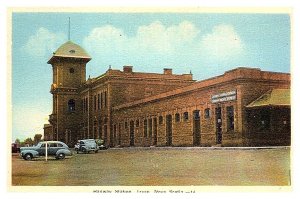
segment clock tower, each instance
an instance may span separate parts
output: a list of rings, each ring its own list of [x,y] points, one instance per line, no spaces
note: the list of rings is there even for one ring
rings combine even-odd
[[[82,109],[80,101],[81,101],[80,97],[79,90],[86,81],[86,65],[91,59],[84,49],[70,40],[59,47],[53,54],[53,55],[47,63],[52,65],[53,73],[53,82],[51,86],[51,93],[53,97],[53,108],[52,113],[49,118],[49,121],[52,126],[52,139],[62,141],[69,145],[73,145],[77,140],[78,133],[80,122],[82,118],[81,114]]]

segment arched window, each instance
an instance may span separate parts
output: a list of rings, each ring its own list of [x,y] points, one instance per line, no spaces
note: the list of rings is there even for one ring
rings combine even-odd
[[[70,73],[74,73],[75,72],[74,68],[70,68],[69,71]]]
[[[183,115],[184,122],[185,120],[186,122],[189,118],[189,116],[188,112],[184,112]]]
[[[75,110],[75,101],[72,99],[71,98],[68,102],[68,108],[69,112],[74,112]]]
[[[175,115],[175,120],[176,122],[180,122],[180,115],[181,114],[177,113]]]

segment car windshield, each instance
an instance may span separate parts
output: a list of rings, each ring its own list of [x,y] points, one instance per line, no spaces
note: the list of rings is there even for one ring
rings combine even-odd
[[[36,145],[35,146],[35,147],[39,147],[44,143],[41,142]]]

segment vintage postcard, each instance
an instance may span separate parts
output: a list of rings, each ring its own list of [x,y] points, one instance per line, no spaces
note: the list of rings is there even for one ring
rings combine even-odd
[[[8,186],[11,191],[48,191],[82,191],[98,193],[195,193],[203,190],[216,191],[228,189],[285,191],[291,189],[292,182],[291,163],[291,49],[292,11],[288,8],[239,9],[223,8],[210,9],[192,8],[124,8],[56,9],[50,8],[32,9],[10,8],[8,16],[10,42],[9,51],[11,58],[11,124],[9,141],[11,145],[9,161]]]

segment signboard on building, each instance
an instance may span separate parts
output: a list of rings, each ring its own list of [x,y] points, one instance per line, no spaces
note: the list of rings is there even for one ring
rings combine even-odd
[[[223,102],[236,100],[237,92],[238,91],[234,90],[232,91],[226,92],[217,94],[212,96],[211,99],[212,103],[214,103]]]

